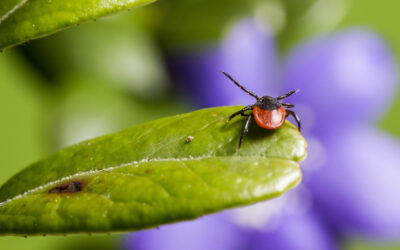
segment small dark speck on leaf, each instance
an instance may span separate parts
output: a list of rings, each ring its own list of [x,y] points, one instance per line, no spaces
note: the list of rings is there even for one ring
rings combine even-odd
[[[145,172],[147,174],[149,174],[153,171],[150,169],[146,169]]]
[[[188,136],[185,142],[187,143],[191,143],[189,142],[193,141],[194,137],[192,136]]]
[[[82,181],[73,181],[71,182],[57,186],[49,190],[48,193],[71,193],[80,192],[82,189],[83,185]]]
[[[27,235],[22,236],[25,238],[27,238]]]

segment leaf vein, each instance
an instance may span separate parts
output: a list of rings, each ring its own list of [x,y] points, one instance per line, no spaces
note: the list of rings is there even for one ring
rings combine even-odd
[[[23,6],[29,1],[27,0],[22,0],[21,2],[17,4],[10,10],[3,15],[0,19],[0,24],[1,24],[8,18],[16,11]]]
[[[110,171],[128,166],[137,165],[141,163],[155,162],[172,161],[177,161],[200,160],[211,158],[221,157],[225,157],[227,156],[204,155],[204,156],[185,158],[168,158],[148,159],[144,159],[139,161],[135,161],[103,169],[96,169],[82,172],[78,173],[58,179],[59,180],[52,181],[41,186],[34,188],[7,200],[0,202],[0,207],[3,206],[12,201],[23,197],[31,194],[40,190],[42,190],[57,184],[57,183],[61,183],[74,178],[86,175],[92,174],[96,174],[100,172],[105,172]],[[233,172],[237,174],[238,173],[229,169],[225,169],[225,170]],[[288,159],[284,159],[288,161],[293,161]],[[264,157],[262,156],[255,156],[258,157]],[[271,156],[269,159],[273,159]],[[279,159],[278,157],[274,159]]]

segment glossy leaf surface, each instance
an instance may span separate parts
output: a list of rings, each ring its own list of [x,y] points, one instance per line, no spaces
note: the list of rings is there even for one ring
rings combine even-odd
[[[241,107],[234,106],[200,110],[195,112],[169,117],[139,125],[123,131],[83,142],[58,152],[49,157],[30,166],[12,178],[0,188],[0,234],[29,234],[87,232],[102,232],[136,230],[187,219],[191,219],[227,208],[249,204],[278,196],[301,181],[301,172],[297,162],[306,156],[306,143],[296,128],[287,121],[279,130],[267,131],[253,125],[240,150],[236,149],[245,118],[239,117],[228,123],[227,117]]]
[[[140,6],[155,1],[153,0],[82,0],[76,1],[54,0],[1,0],[0,9],[0,49],[7,48],[36,38],[48,35],[71,26],[75,25],[116,12]]]

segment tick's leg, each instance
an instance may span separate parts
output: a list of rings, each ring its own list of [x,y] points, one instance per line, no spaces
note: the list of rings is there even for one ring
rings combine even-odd
[[[280,103],[287,108],[291,108],[295,107],[295,105],[288,103]]]
[[[237,148],[240,148],[242,143],[242,141],[245,135],[248,131],[249,125],[251,121],[252,117],[252,115],[245,115],[248,116],[248,117],[245,124],[244,128],[241,135],[239,143],[239,147]]]
[[[301,126],[300,119],[296,113],[294,111],[290,110],[286,110],[287,114],[286,115],[287,118],[289,115],[292,115],[296,121],[297,123],[298,130],[301,131]]]
[[[295,93],[299,92],[299,89],[295,90],[293,90],[284,95],[277,97],[276,99],[280,100],[286,98]]]
[[[247,106],[244,108],[234,113],[229,117],[229,121],[236,116],[240,114],[243,116],[247,116],[248,115],[244,114],[245,111],[252,110],[254,106],[255,105],[251,105]]]
[[[233,82],[240,88],[244,91],[250,95],[254,97],[255,97],[258,101],[259,97],[250,91],[248,90],[234,79],[232,79],[234,78],[225,72],[224,71],[220,71]]]

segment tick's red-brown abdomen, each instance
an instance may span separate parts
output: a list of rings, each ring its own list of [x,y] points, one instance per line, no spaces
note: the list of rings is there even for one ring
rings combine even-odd
[[[256,105],[255,105],[253,109],[253,115],[256,122],[259,126],[265,129],[271,130],[276,129],[282,126],[285,120],[286,112],[284,108],[282,106],[277,109],[271,110],[266,110],[261,108]]]

